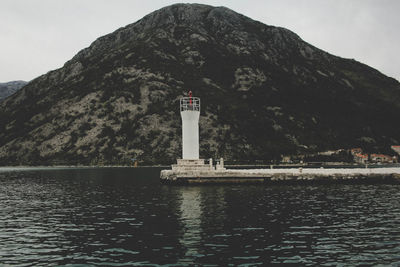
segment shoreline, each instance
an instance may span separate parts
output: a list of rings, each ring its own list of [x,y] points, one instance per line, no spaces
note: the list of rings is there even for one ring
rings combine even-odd
[[[309,169],[317,169],[315,168],[324,169],[338,169],[342,168],[349,169],[362,169],[389,168],[393,168],[400,167],[400,163],[378,164],[363,164],[351,163],[347,164],[341,163],[329,162],[325,164],[306,163],[300,164],[225,164],[225,168],[230,170],[234,170],[243,169],[247,170],[264,169],[262,170],[271,169],[275,170],[284,169],[298,168]],[[121,165],[19,165],[13,166],[7,165],[9,166],[0,166],[0,169],[42,169],[47,168],[52,169],[60,168],[58,169],[66,168],[64,169],[77,168],[162,168],[171,169],[171,165],[141,165],[137,166]]]

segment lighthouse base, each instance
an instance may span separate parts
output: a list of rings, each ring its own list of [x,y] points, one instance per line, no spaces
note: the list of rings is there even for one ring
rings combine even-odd
[[[215,169],[212,165],[212,161],[211,164],[205,164],[205,160],[203,159],[177,159],[177,164],[172,165],[172,171],[175,172],[179,172],[198,171],[196,172],[203,171],[211,171]]]

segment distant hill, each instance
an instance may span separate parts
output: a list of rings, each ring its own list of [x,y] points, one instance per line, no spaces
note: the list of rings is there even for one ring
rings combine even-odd
[[[24,81],[10,81],[12,82],[0,83],[0,102],[6,98],[14,93],[28,83]]]
[[[372,150],[383,150],[400,143],[400,86],[399,82],[362,63],[332,55],[305,42],[293,32],[283,28],[265,25],[226,8],[195,4],[177,4],[160,9],[129,25],[98,39],[81,51],[61,68],[50,72],[34,80],[0,104],[0,164],[88,164],[127,163],[133,157],[146,164],[170,163],[181,156],[181,124],[178,100],[190,90],[202,100],[200,124],[200,154],[203,158],[218,157],[241,160],[268,159],[279,158],[281,154],[290,154],[360,146]]]

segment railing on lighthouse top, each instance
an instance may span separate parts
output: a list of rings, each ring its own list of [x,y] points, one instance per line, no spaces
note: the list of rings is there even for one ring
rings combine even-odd
[[[180,99],[180,111],[200,111],[200,98],[196,97],[192,97],[192,93],[190,90],[189,95],[189,97],[184,97]]]

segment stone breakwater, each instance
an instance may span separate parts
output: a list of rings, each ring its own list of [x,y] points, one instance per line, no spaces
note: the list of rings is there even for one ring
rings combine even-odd
[[[187,184],[206,183],[305,183],[309,182],[330,183],[341,183],[339,182],[356,183],[360,182],[371,183],[393,183],[400,184],[400,168],[350,168],[346,169],[302,168],[290,169],[251,169],[205,170],[162,170],[160,174],[161,181],[165,183]]]

